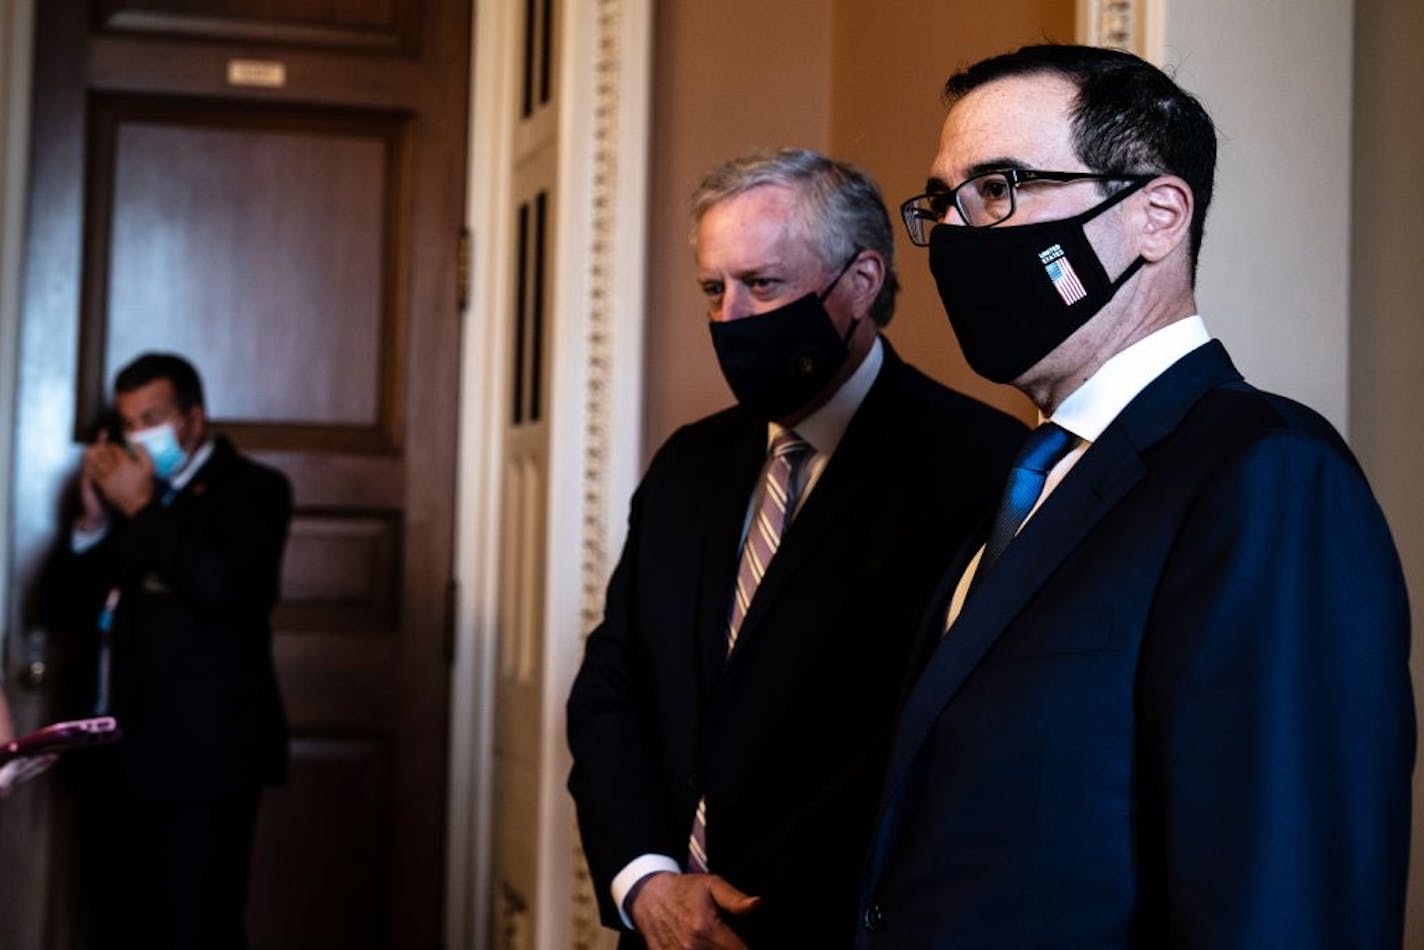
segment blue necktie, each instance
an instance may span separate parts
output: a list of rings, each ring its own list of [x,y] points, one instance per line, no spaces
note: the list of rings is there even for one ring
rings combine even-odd
[[[1060,461],[1077,442],[1076,436],[1051,421],[1037,427],[1026,439],[1011,471],[1001,500],[991,525],[984,551],[975,574],[977,581],[1003,552],[1033,508],[1043,490],[1048,472]]]

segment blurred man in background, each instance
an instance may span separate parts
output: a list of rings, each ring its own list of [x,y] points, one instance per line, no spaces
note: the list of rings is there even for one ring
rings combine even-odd
[[[292,494],[285,476],[239,455],[230,442],[209,432],[201,382],[192,365],[174,354],[149,353],[120,370],[115,382],[114,406],[120,432],[102,434],[84,453],[80,485],[81,514],[72,532],[69,581],[88,626],[106,632],[112,649],[98,678],[99,705],[117,718],[125,736],[113,748],[94,752],[86,780],[86,821],[80,835],[86,904],[93,909],[91,935],[98,946],[214,949],[244,946],[248,876],[261,788],[285,780],[287,765],[286,726],[272,659],[270,615],[278,599],[281,562],[291,514]]]

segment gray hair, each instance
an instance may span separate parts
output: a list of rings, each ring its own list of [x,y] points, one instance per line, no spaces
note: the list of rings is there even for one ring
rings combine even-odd
[[[884,261],[886,277],[868,313],[877,325],[885,326],[892,317],[899,284],[895,274],[893,233],[879,186],[858,168],[807,149],[784,148],[776,150],[754,152],[723,163],[710,171],[690,199],[694,226],[717,204],[761,186],[775,185],[789,188],[799,197],[794,225],[828,270],[839,270],[861,249],[876,251]]]

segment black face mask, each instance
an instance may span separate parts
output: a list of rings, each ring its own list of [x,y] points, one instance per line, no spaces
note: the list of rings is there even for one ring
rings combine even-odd
[[[1085,212],[1071,218],[1016,226],[977,228],[937,225],[930,234],[930,264],[943,305],[969,365],[981,376],[1002,384],[1016,379],[1046,356],[1106,305],[1116,292],[1146,261],[1140,256],[1115,280],[1110,280],[1082,226],[1143,186],[1145,181],[1127,187]]]
[[[787,418],[810,403],[845,364],[849,354],[848,343],[862,318],[855,318],[843,337],[838,335],[823,302],[859,255],[858,250],[822,294],[812,292],[775,310],[741,318],[709,323],[712,339],[722,372],[739,403],[758,418],[769,421]]]

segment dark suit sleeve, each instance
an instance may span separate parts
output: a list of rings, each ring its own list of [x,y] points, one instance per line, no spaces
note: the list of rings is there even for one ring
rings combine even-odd
[[[1415,726],[1408,670],[1409,618],[1401,572],[1384,519],[1351,458],[1318,438],[1283,432],[1256,443],[1210,481],[1187,518],[1158,591],[1144,655],[1143,710],[1148,793],[1146,868],[1162,877],[1147,892],[1160,894],[1170,938],[1163,945],[1211,948],[1288,947],[1299,948],[1398,947],[1401,939]]]
[[[677,857],[679,842],[669,839],[667,807],[659,781],[652,737],[647,733],[653,722],[641,681],[646,672],[635,643],[633,609],[638,585],[637,568],[644,488],[634,494],[627,541],[607,589],[604,620],[587,639],[584,658],[567,704],[567,733],[574,764],[567,785],[575,800],[582,841],[591,868],[603,922],[610,927],[622,929],[622,922],[609,890],[612,879],[631,859],[652,852]]]
[[[116,537],[117,555],[130,574],[153,572],[175,595],[198,612],[250,614],[265,621],[278,598],[281,558],[290,519],[292,502],[290,487],[283,476],[265,469],[251,468],[235,478],[211,489],[209,497],[198,499],[178,498],[170,508],[155,502],[136,514]]]

